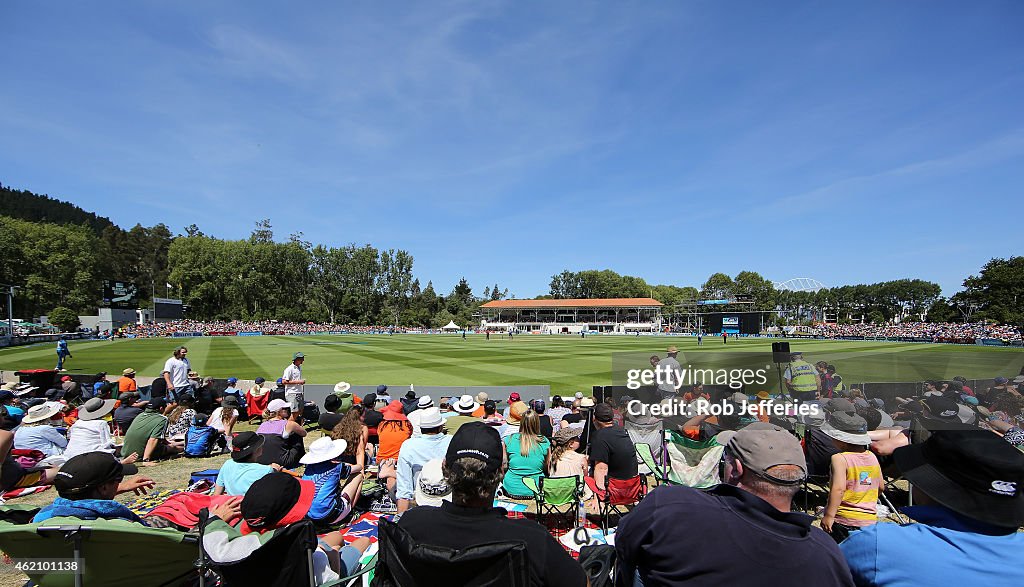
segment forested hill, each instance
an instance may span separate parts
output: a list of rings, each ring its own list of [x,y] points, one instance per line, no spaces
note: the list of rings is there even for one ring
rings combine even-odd
[[[94,233],[99,234],[106,228],[114,225],[109,219],[84,210],[73,204],[56,199],[46,195],[41,195],[25,190],[19,190],[0,184],[0,216],[5,216],[33,222],[42,222],[65,225],[70,224],[88,226]]]

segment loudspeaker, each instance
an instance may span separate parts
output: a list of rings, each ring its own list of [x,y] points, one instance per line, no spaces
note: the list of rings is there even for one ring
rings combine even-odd
[[[592,387],[593,398],[595,405],[604,402],[605,394],[605,389],[608,389],[604,386],[596,386],[596,385]]]
[[[772,344],[773,362],[778,363],[786,363],[790,362],[791,358],[790,346],[789,342],[774,342]]]

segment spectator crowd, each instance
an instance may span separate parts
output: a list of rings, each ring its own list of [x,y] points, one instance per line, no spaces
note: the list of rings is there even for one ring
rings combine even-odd
[[[866,337],[927,339],[936,342],[972,344],[982,339],[990,339],[1008,342],[1019,342],[1023,339],[1018,328],[1011,326],[982,323],[939,323],[906,322],[897,324],[850,324],[846,325],[836,324],[823,324],[814,327],[813,334],[825,338]]]
[[[923,585],[951,581],[1019,585],[1024,572],[1012,559],[1024,541],[1024,375],[998,376],[971,387],[965,378],[922,382],[919,395],[886,401],[844,384],[836,366],[809,362],[796,352],[784,377],[787,392],[696,385],[684,390],[644,390],[671,415],[649,416],[632,397],[607,397],[598,402],[582,394],[525,400],[516,391],[497,399],[483,393],[453,397],[392,393],[385,385],[360,398],[342,381],[319,407],[288,388],[302,381],[303,355],[297,352],[276,387],[259,379],[252,388],[217,391],[190,369],[186,347],[178,347],[154,385],[140,389],[130,368],[115,380],[98,373],[94,384],[82,385],[64,376],[46,391],[11,382],[0,389],[0,489],[6,491],[53,484],[59,496],[33,515],[36,522],[57,518],[118,519],[142,525],[194,530],[200,506],[210,511],[202,544],[213,563],[259,562],[259,549],[303,520],[311,520],[320,536],[313,557],[314,582],[321,584],[355,572],[370,540],[345,541],[343,533],[356,512],[368,509],[389,515],[379,528],[391,551],[377,563],[375,584],[409,584],[407,573],[440,558],[449,584],[472,584],[459,561],[468,549],[497,549],[501,544],[524,545],[529,555],[519,562],[529,585],[583,586],[609,577],[589,574],[601,565],[578,564],[548,526],[512,516],[499,505],[520,501],[546,503],[544,489],[566,479],[576,489],[566,504],[577,509],[583,527],[589,513],[604,529],[615,528],[614,546],[579,553],[580,560],[601,556],[616,569],[614,581],[619,586],[808,584],[821,585]],[[206,490],[172,498],[189,520],[137,514],[113,498],[121,493],[146,491],[156,484],[138,470],[181,456],[229,455]],[[913,506],[894,512],[886,495],[893,480],[901,478],[913,483]],[[826,494],[820,510],[797,507],[809,484],[822,485]],[[795,397],[816,410],[758,410],[775,401],[796,407]],[[888,523],[893,515],[907,515],[914,523]],[[710,483],[683,476],[689,466]],[[647,461],[638,449],[642,442],[653,448]],[[733,410],[699,410],[715,403]],[[677,482],[667,483],[670,465]],[[430,545],[429,556],[415,545]]]

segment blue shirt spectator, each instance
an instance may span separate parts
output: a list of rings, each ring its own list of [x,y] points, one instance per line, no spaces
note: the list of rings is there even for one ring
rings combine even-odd
[[[48,457],[62,454],[68,443],[67,438],[52,426],[45,424],[31,426],[23,425],[17,428],[14,433],[14,446],[19,449],[38,450],[42,452]]]
[[[935,430],[925,442],[898,448],[893,453],[893,460],[903,477],[913,485],[914,501],[922,505],[903,509],[917,523],[908,525],[878,524],[853,533],[839,545],[847,560],[856,585],[890,587],[949,584],[1006,585],[1024,585],[1024,568],[1011,557],[1024,549],[1024,535],[1016,531],[1024,522],[1024,454],[991,432],[965,426],[961,429]]]
[[[1007,553],[1024,552],[1024,533],[977,521],[940,506],[914,506],[901,510],[919,523],[904,525],[879,523],[853,533],[839,545],[852,571],[855,584],[859,586],[877,585],[894,587],[966,583],[1016,585],[1024,584],[1024,566],[1007,563]]]

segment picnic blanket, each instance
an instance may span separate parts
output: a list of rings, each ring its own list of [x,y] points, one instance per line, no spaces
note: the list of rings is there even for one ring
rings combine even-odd
[[[125,504],[129,509],[141,517],[148,515],[152,510],[163,503],[172,496],[182,492],[173,488],[172,490],[163,490],[137,498]]]
[[[179,526],[187,528],[195,528],[199,522],[199,514],[202,509],[214,507],[235,497],[230,495],[219,495],[215,496],[202,493],[180,492],[169,497],[162,503],[150,510],[148,516],[157,516],[165,519]]]
[[[348,526],[342,529],[342,537],[346,543],[350,543],[359,538],[369,538],[372,544],[376,544],[378,537],[378,525],[381,518],[392,520],[394,516],[391,515],[368,512],[361,515],[350,523]]]
[[[4,493],[0,497],[0,503],[7,500],[34,494],[48,489],[52,485],[43,485],[39,486],[34,486],[11,490]]]
[[[578,559],[579,555],[579,546],[573,548],[575,541],[570,534],[574,534],[578,528],[572,527],[568,528],[544,524],[547,530],[574,559]],[[599,525],[592,522],[589,517],[586,520],[584,528],[586,528],[589,539],[588,544],[598,544],[607,543],[604,538],[603,533]],[[514,511],[509,511],[506,516],[510,519],[528,519],[536,521],[536,516],[534,513]],[[545,520],[552,519],[552,517],[546,517]]]

